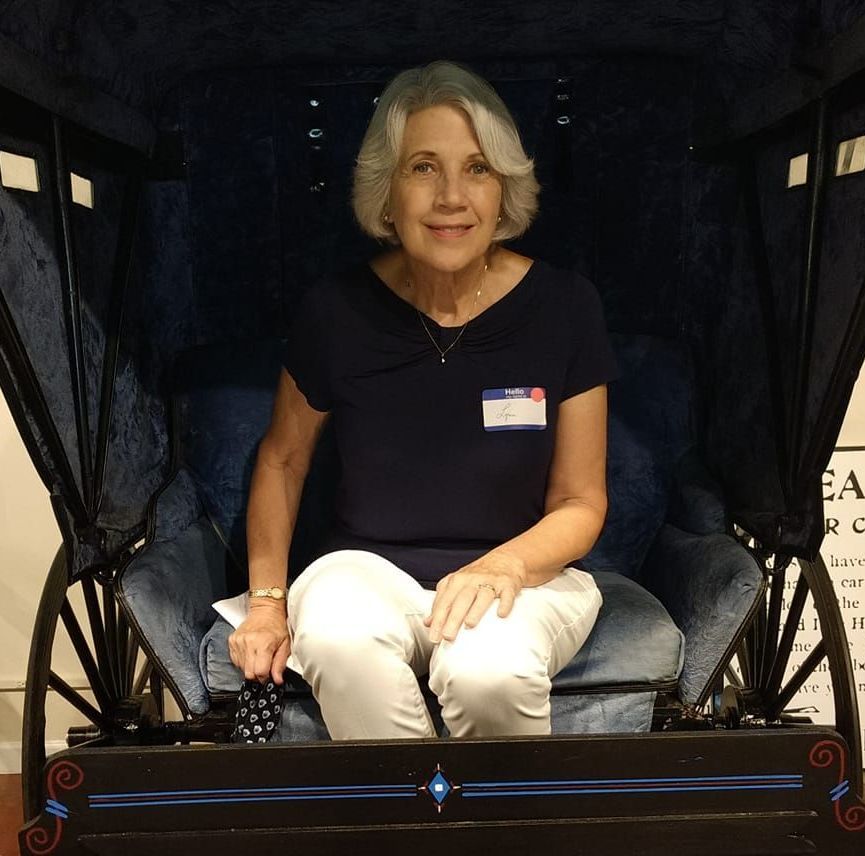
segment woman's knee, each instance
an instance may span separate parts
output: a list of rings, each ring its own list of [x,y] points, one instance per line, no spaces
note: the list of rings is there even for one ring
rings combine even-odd
[[[289,606],[290,618],[302,619],[308,612],[318,614],[322,612],[336,616],[335,624],[349,623],[348,632],[357,623],[354,619],[365,614],[378,614],[382,612],[404,612],[407,594],[413,593],[409,586],[414,582],[404,573],[381,557],[365,551],[341,550],[326,555],[313,562],[297,579],[289,592]]]
[[[464,715],[471,719],[510,722],[514,714],[534,716],[547,710],[551,682],[542,663],[511,662],[493,657],[476,659],[455,657],[439,657],[430,674],[430,686],[439,698],[447,721],[449,712]]]
[[[310,566],[314,574],[306,583],[302,595],[289,602],[290,621],[292,626],[292,651],[306,673],[325,668],[333,675],[361,676],[369,669],[376,668],[385,657],[405,657],[408,637],[404,612],[389,594],[363,573],[364,568],[352,560],[351,551],[344,551],[347,561],[331,560],[320,567]]]
[[[381,673],[397,667],[405,658],[399,632],[380,626],[373,626],[368,620],[343,622],[333,620],[301,625],[292,640],[293,655],[304,677],[317,695],[324,681],[332,689],[343,691],[379,681]]]
[[[350,597],[362,596],[366,592],[375,588],[374,583],[363,555],[355,551],[338,551],[321,557],[309,565],[292,584],[289,593],[289,602],[294,601],[295,608],[299,608],[309,599],[328,599],[340,603],[347,600],[346,595]]]

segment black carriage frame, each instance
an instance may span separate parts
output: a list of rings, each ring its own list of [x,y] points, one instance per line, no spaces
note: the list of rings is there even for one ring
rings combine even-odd
[[[126,108],[105,95],[101,121],[81,115],[54,93],[63,91],[61,79],[46,80],[44,69],[27,80],[41,79],[40,106],[8,91],[2,98],[46,128],[53,168],[51,186],[59,232],[57,252],[62,270],[76,430],[81,452],[81,491],[7,303],[0,292],[0,333],[4,359],[0,359],[0,383],[31,458],[39,465],[41,440],[55,466],[71,522],[59,508],[60,496],[52,496],[64,543],[51,565],[36,617],[25,696],[22,770],[26,816],[33,819],[42,809],[46,692],[52,688],[90,721],[93,726],[70,730],[69,745],[91,742],[118,745],[228,739],[230,703],[197,721],[166,723],[162,685],[173,686],[115,598],[114,580],[143,540],[152,538],[153,502],[146,523],[115,551],[117,561],[91,567],[79,578],[94,646],[92,650],[66,593],[72,583],[69,560],[75,541],[105,548],[105,534],[95,526],[103,490],[125,300],[143,186],[148,170],[178,170],[171,138],[160,138],[132,112],[119,123],[113,119]],[[846,742],[852,759],[861,759],[862,747],[854,676],[841,615],[823,559],[800,560],[801,572],[782,626],[782,597],[791,558],[759,544],[737,525],[735,533],[763,567],[767,586],[748,623],[726,656],[704,696],[692,710],[662,698],[656,708],[655,728],[797,722],[784,709],[825,657],[828,662],[834,693],[836,730]],[[781,350],[772,316],[768,259],[762,231],[754,145],[798,115],[810,114],[813,129],[808,168],[808,216],[805,232],[806,251],[799,297],[801,326],[796,360],[794,403],[776,440],[781,461],[800,445],[819,281],[824,191],[832,169],[829,144],[833,107],[865,87],[865,21],[821,51],[800,58],[799,68],[742,103],[725,128],[694,142],[694,158],[737,163],[743,177],[770,362],[777,378]],[[67,136],[70,127],[87,134],[103,155],[128,176],[113,269],[109,322],[106,337],[95,456],[91,459],[82,337],[81,293],[71,219]],[[851,383],[865,355],[865,290],[861,288],[824,405],[824,418],[807,450],[786,472],[814,475],[838,433]],[[95,706],[51,669],[51,651],[58,618],[68,633],[95,697]],[[819,617],[822,639],[785,682],[798,626],[810,592]],[[854,793],[863,794],[862,771],[856,763],[848,774]],[[713,714],[704,717],[698,710],[713,701]],[[725,679],[737,692],[720,695]],[[146,656],[143,668],[136,673],[140,650]],[[775,401],[776,412],[784,413],[784,405]],[[41,470],[46,485],[53,478]],[[739,672],[730,665],[736,656]]]

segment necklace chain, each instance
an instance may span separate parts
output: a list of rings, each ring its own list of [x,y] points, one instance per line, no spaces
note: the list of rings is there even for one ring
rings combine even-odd
[[[441,348],[432,334],[425,320],[423,315],[417,307],[414,307],[418,318],[427,336],[439,355],[441,360],[441,364],[445,364],[446,360],[446,356],[458,343],[465,332],[468,325],[474,316],[475,311],[483,288],[488,265],[485,264],[481,276],[479,286],[467,318],[454,339],[445,349]],[[411,282],[407,280],[407,287],[411,288]]]

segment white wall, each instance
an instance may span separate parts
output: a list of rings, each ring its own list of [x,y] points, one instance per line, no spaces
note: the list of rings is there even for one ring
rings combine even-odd
[[[863,371],[858,378],[836,445],[840,447],[851,446],[865,446],[865,371]]]
[[[0,394],[0,653],[0,773],[19,771],[23,692],[31,631],[46,573],[60,542],[60,536],[50,508],[47,492],[37,477],[3,399]],[[63,747],[67,728],[71,725],[83,723],[84,719],[63,700],[50,691],[47,705],[47,740],[50,752]],[[865,381],[860,377],[838,445],[865,445]],[[77,688],[87,685],[64,631],[60,626],[54,651],[53,668]],[[77,586],[72,592],[72,598],[78,595]]]

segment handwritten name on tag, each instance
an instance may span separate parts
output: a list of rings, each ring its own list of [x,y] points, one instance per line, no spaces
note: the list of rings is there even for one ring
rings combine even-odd
[[[543,387],[508,387],[504,388],[482,390],[482,402],[484,430],[489,431],[520,430],[544,430],[547,424],[546,415],[546,393]]]

